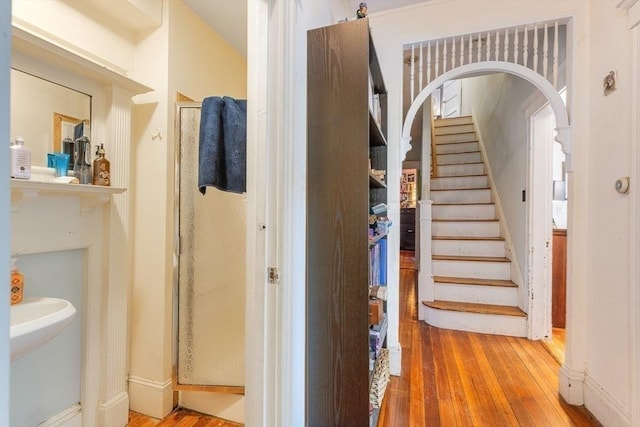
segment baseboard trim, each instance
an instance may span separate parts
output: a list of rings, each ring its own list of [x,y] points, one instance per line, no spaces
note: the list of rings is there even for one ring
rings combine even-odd
[[[51,418],[39,424],[38,427],[82,427],[82,408],[80,404],[77,404],[72,406]]]
[[[396,376],[401,376],[402,356],[402,349],[399,343],[395,346],[388,346],[389,354],[390,374]]]
[[[129,396],[127,392],[121,392],[109,401],[98,405],[97,415],[98,419],[98,424],[102,426],[125,426],[128,424],[129,402]]]
[[[172,411],[174,399],[173,398],[172,379],[170,378],[161,382],[135,376],[129,376],[129,404],[131,410],[154,418],[163,419]]]
[[[565,365],[562,365],[559,372],[559,392],[560,394],[566,402],[572,405],[580,406],[584,404],[584,387],[585,373],[583,372],[572,370]]]
[[[603,387],[594,379],[588,375],[585,375],[584,388],[584,405],[604,426],[618,426],[622,427],[631,426],[630,414],[626,413],[621,402],[616,399]]]

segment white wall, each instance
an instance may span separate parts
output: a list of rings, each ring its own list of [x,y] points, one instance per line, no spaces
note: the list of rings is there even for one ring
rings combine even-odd
[[[613,185],[615,179],[629,174],[631,146],[630,85],[631,73],[630,36],[623,11],[615,8],[618,2],[611,0],[595,2],[566,0],[550,2],[529,1],[507,2],[498,0],[469,2],[454,1],[425,3],[405,9],[370,15],[373,36],[389,91],[390,118],[389,127],[391,150],[398,149],[402,123],[400,91],[402,79],[402,44],[406,43],[569,16],[575,17],[572,22],[574,47],[569,75],[568,104],[573,106],[570,112],[573,145],[572,150],[573,171],[570,178],[568,268],[568,323],[566,365],[561,383],[562,393],[573,403],[582,403],[583,396],[588,408],[600,418],[610,417],[612,426],[628,424],[630,359],[629,332],[629,274],[630,268],[629,199],[614,192]],[[601,80],[611,68],[618,70],[622,86],[617,92],[605,98],[601,91]],[[393,188],[399,185],[396,174],[389,173],[390,196],[395,196]],[[588,375],[586,393],[581,395],[580,373],[587,371]]]

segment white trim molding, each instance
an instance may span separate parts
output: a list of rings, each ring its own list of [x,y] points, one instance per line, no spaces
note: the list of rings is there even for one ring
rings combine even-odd
[[[584,372],[572,370],[563,364],[560,369],[559,374],[559,392],[566,402],[572,405],[580,406],[584,404],[584,392],[583,388],[584,386],[585,374]]]
[[[80,404],[72,406],[68,408],[56,415],[39,424],[38,427],[82,427],[82,408]],[[115,425],[114,423],[109,425]]]
[[[630,418],[624,413],[626,412],[621,402],[617,400],[602,386],[595,380],[587,374],[584,380],[584,404],[589,410],[598,420],[603,426],[613,426],[622,427],[631,426]]]
[[[156,418],[162,419],[167,413],[166,408],[173,408],[173,398],[172,379],[170,378],[163,381],[157,381],[135,376],[130,376],[128,382],[129,386],[130,404],[130,409],[136,412],[143,413]]]
[[[421,200],[418,202],[419,210],[419,228],[420,232],[419,236],[420,258],[418,278],[418,319],[424,321],[425,319],[425,307],[421,301],[434,301],[435,297],[435,287],[432,264],[432,209],[433,201],[429,200]],[[424,179],[430,179],[427,175]]]

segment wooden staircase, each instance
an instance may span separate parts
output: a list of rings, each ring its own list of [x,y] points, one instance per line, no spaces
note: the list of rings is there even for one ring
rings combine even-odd
[[[505,243],[479,146],[473,122],[471,117],[459,117],[434,121],[435,148],[437,159],[437,175],[431,178],[432,222],[432,267],[435,285],[433,302],[424,301],[426,322],[434,326],[450,329],[514,336],[526,336],[526,314],[518,308],[518,287],[511,279],[511,261],[507,258]]]

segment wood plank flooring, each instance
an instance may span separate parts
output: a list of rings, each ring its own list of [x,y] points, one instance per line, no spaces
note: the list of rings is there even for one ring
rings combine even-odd
[[[391,377],[381,409],[379,427],[418,426],[601,426],[584,408],[567,405],[558,395],[558,364],[540,342],[517,338],[461,332],[435,328],[417,320],[416,273],[412,265],[412,253],[402,252],[401,259],[400,300],[400,340],[402,347],[402,377]]]
[[[128,427],[239,427],[243,425],[241,424],[183,409],[177,409],[163,420],[159,420],[140,414],[133,412],[129,412],[129,420]]]

